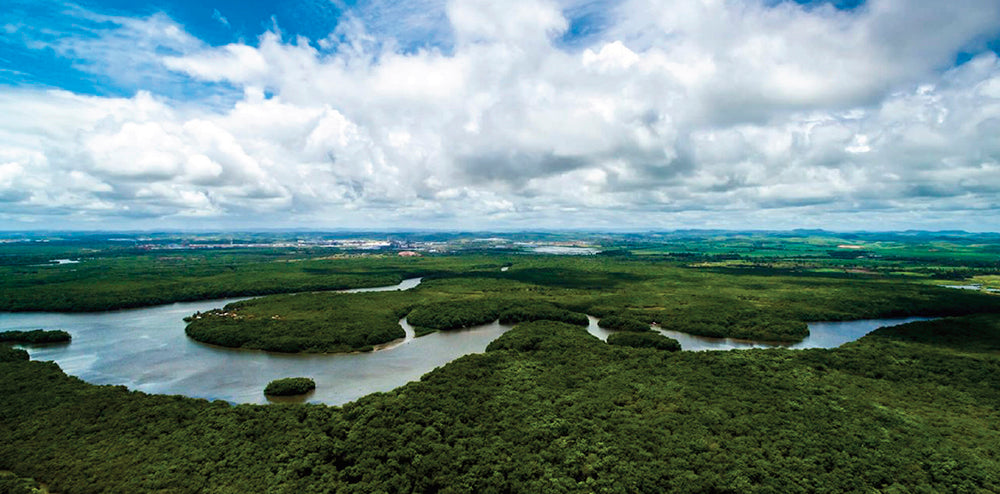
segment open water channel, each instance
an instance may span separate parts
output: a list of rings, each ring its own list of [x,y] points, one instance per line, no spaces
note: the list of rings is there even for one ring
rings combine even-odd
[[[61,329],[69,332],[73,339],[67,344],[25,347],[33,360],[54,361],[67,373],[94,384],[124,385],[131,389],[160,394],[179,394],[199,398],[220,399],[235,403],[266,403],[262,389],[273,379],[298,376],[312,377],[317,382],[317,390],[305,398],[308,402],[340,405],[374,392],[384,392],[420,378],[423,374],[464,355],[483,352],[489,343],[512,327],[495,322],[463,330],[439,332],[416,338],[405,320],[400,321],[408,336],[375,352],[344,354],[281,354],[223,348],[194,341],[185,335],[183,318],[198,311],[207,311],[241,299],[224,299],[173,304],[137,309],[92,313],[0,313],[0,330]],[[811,336],[790,348],[831,348],[859,338],[877,327],[898,324],[927,318],[877,319],[843,322],[809,323]],[[704,338],[680,333],[660,331],[680,341],[683,350],[719,350],[774,346],[741,340]],[[393,286],[350,290],[345,292],[403,290],[415,287],[421,282],[418,277]],[[591,317],[589,333],[606,340],[608,332],[598,327],[596,318]]]

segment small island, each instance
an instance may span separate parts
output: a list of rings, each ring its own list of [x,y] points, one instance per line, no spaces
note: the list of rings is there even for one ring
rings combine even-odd
[[[29,331],[20,331],[16,330],[0,332],[0,342],[12,343],[31,344],[60,343],[71,341],[71,336],[68,332],[60,330],[48,330],[38,329]]]
[[[316,387],[315,382],[312,378],[298,377],[284,378],[271,381],[264,390],[264,394],[270,396],[292,396],[301,395],[313,391]]]
[[[669,351],[677,351],[681,350],[681,345],[676,339],[670,338],[661,334],[650,331],[645,333],[629,332],[625,332],[612,334],[607,338],[607,343],[611,345],[626,346],[636,348],[652,348]]]

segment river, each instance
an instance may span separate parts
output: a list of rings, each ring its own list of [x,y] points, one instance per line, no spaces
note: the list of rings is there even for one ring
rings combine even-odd
[[[834,348],[857,339],[880,327],[898,325],[913,322],[934,319],[926,317],[909,317],[907,318],[893,318],[830,322],[811,322],[807,324],[810,332],[809,336],[797,343],[771,343],[729,338],[715,338],[699,336],[663,329],[653,326],[652,328],[664,335],[677,340],[681,345],[682,350],[691,351],[720,350],[784,347],[794,349],[817,348]],[[599,319],[589,315],[588,332],[605,341],[611,332],[598,326]]]
[[[483,352],[489,343],[512,327],[495,322],[463,330],[436,332],[416,339],[405,319],[400,322],[407,334],[406,338],[386,345],[380,351],[348,354],[281,354],[224,348],[197,342],[185,336],[183,317],[199,311],[203,312],[243,298],[171,304],[138,309],[91,313],[0,313],[0,330],[60,329],[68,331],[73,337],[71,344],[25,346],[34,360],[55,360],[66,373],[94,384],[116,384],[149,393],[182,395],[240,403],[267,403],[261,390],[273,379],[298,376],[312,377],[317,382],[317,390],[303,399],[309,402],[339,405],[371,393],[388,391],[419,378],[426,373],[464,355]],[[922,319],[883,319],[809,324],[811,336],[791,348],[830,348],[858,338],[878,327]],[[705,338],[679,333],[660,331],[680,341],[684,350],[717,350],[773,346],[738,340]],[[345,290],[349,293],[411,289],[421,283],[418,277],[393,286]],[[596,318],[591,317],[588,332],[605,340],[608,332],[598,327]]]

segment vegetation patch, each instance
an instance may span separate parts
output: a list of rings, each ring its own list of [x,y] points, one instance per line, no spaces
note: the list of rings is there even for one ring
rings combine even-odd
[[[551,351],[560,351],[573,353],[584,352],[602,346],[601,342],[581,328],[562,323],[547,321],[537,321],[518,325],[512,330],[505,333],[489,344],[486,349],[486,353],[508,350],[520,352]]]
[[[718,312],[706,312],[700,314],[689,312],[665,319],[660,325],[662,329],[684,332],[695,335],[719,338],[727,337],[770,342],[792,342],[799,341],[809,335],[807,323],[781,314],[772,314],[754,309],[744,310],[735,310],[720,308]]]
[[[551,303],[534,299],[529,295],[512,295],[499,291],[493,297],[479,297],[430,303],[416,307],[407,317],[408,322],[416,327],[444,330],[458,329],[489,323],[498,320],[503,324],[511,324],[539,320],[550,320],[585,326],[589,323],[585,314],[564,309]]]
[[[71,341],[71,336],[68,332],[60,330],[48,330],[38,329],[27,331],[8,331],[0,332],[0,342],[31,344],[58,343]]]
[[[85,251],[86,261],[67,269],[36,265],[39,256],[26,253],[4,255],[5,251],[16,247],[0,245],[0,311],[53,311],[76,312],[102,311],[156,305],[175,302],[313,291],[350,289],[394,285],[405,279],[442,273],[475,271],[470,266],[497,259],[479,256],[406,258],[373,256],[333,258],[324,250],[287,249],[179,250],[150,253],[138,250],[123,250],[100,245]],[[81,252],[63,252],[46,256],[80,257]]]
[[[439,330],[451,330],[489,323],[497,320],[501,312],[500,300],[481,298],[473,298],[475,299],[433,302],[418,307],[408,314],[407,321],[414,326]]]
[[[672,351],[678,351],[682,349],[680,343],[676,340],[655,332],[638,333],[632,332],[621,332],[612,334],[608,336],[607,343],[611,345],[625,346],[636,348],[651,348],[659,350]]]
[[[28,352],[22,349],[16,349],[4,344],[0,344],[0,362],[4,362],[25,361],[29,360],[29,356]]]
[[[535,302],[531,303],[510,304],[500,313],[499,318],[500,323],[505,324],[513,324],[530,321],[545,320],[561,322],[575,325],[584,326],[588,325],[589,321],[585,314],[571,311],[550,304]]]
[[[600,318],[598,325],[605,329],[617,331],[642,332],[650,332],[650,324],[631,318],[613,315]]]
[[[11,472],[0,471],[0,493],[9,494],[41,494],[48,491],[43,491],[33,479],[19,477]]]
[[[264,395],[277,396],[290,396],[301,395],[313,391],[316,387],[315,381],[311,378],[299,377],[294,377],[290,378],[285,378],[274,380],[268,383],[264,390]]]
[[[979,353],[996,354],[1000,353],[1000,332],[983,330],[989,328],[995,317],[990,315],[980,315],[958,318],[948,318],[880,328],[869,334],[866,339],[870,340],[881,339],[895,341],[902,341],[932,345],[938,348],[949,348],[968,353]]]
[[[188,336],[198,341],[230,347],[292,353],[298,352],[325,353],[370,350],[373,346],[389,342],[406,336],[398,321],[409,311],[409,300],[399,292],[351,293],[312,293],[275,296],[232,303],[223,308],[191,316],[185,331]]]

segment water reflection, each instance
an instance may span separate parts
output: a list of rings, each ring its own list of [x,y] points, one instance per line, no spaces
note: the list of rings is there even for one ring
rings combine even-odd
[[[315,396],[315,390],[312,390],[304,394],[289,396],[277,396],[265,395],[265,399],[270,403],[289,404],[297,404],[306,403]]]

